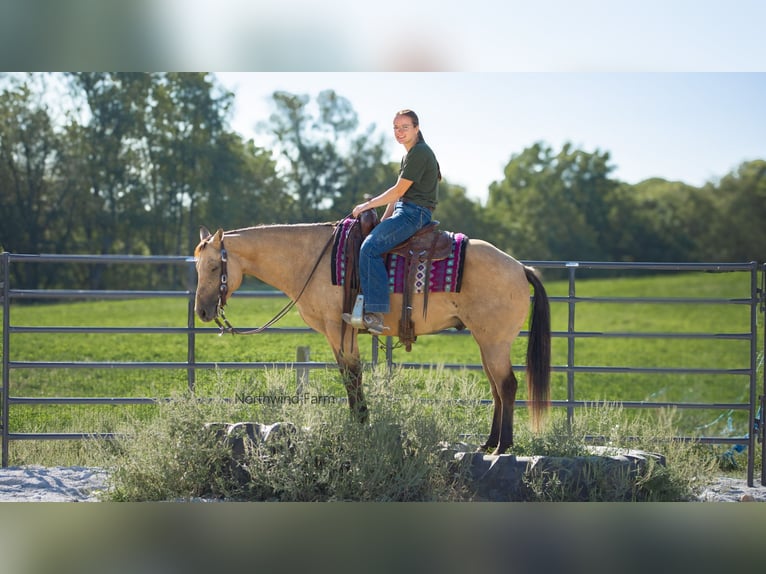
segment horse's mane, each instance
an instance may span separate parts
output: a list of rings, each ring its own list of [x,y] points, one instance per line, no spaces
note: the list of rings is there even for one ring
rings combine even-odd
[[[227,235],[231,236],[251,231],[261,230],[289,228],[296,229],[315,229],[327,227],[335,227],[339,222],[320,222],[318,223],[301,223],[289,224],[285,223],[279,224],[261,224],[254,226],[247,227],[229,230],[224,231],[224,237]],[[194,256],[198,258],[200,250],[204,247],[206,242],[202,241],[195,247]]]
[[[285,223],[277,224],[261,224],[254,226],[230,230],[225,231],[225,234],[233,234],[262,229],[293,228],[306,228],[331,227],[337,226],[337,222],[319,222],[317,223],[297,223],[289,224]]]

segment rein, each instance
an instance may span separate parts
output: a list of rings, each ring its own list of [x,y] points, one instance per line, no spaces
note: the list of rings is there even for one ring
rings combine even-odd
[[[287,314],[295,305],[304,293],[319,266],[320,263],[327,250],[333,241],[334,232],[324,246],[305,283],[295,299],[290,301],[271,319],[263,325],[254,329],[246,330],[241,330],[234,327],[225,316],[224,308],[228,289],[228,273],[227,269],[228,253],[221,238],[221,269],[218,304],[218,313],[214,319],[220,330],[219,337],[225,333],[237,335],[248,335],[261,333],[272,326]]]

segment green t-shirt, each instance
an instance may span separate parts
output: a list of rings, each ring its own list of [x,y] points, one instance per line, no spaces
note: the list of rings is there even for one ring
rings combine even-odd
[[[418,142],[410,149],[401,161],[400,177],[413,182],[408,191],[404,194],[403,199],[424,207],[435,208],[438,201],[438,193],[439,167],[435,155],[429,146],[424,142]]]

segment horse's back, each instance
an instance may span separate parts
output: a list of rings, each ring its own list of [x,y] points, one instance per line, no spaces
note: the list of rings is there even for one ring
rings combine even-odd
[[[417,334],[423,334],[457,326],[466,327],[473,332],[499,329],[505,333],[520,330],[528,313],[530,291],[523,264],[487,241],[470,239],[466,252],[460,292],[453,293],[432,293],[429,298],[427,319],[423,319],[420,310],[422,306],[422,294],[415,298],[413,316]],[[399,297],[392,299],[392,309],[398,314],[400,307]]]
[[[471,292],[475,289],[486,292],[490,290],[498,289],[505,293],[510,289],[519,289],[528,294],[528,285],[523,264],[513,257],[487,241],[476,239],[470,239],[466,254],[463,281],[463,287]]]

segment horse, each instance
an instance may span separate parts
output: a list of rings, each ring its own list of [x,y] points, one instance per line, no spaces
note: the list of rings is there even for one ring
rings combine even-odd
[[[427,315],[412,312],[415,335],[433,334],[449,328],[468,329],[479,347],[484,372],[489,381],[494,408],[489,436],[480,449],[496,455],[506,453],[513,445],[513,416],[518,384],[510,359],[511,346],[523,327],[531,310],[527,349],[526,377],[530,417],[533,428],[539,430],[549,406],[551,336],[549,300],[544,287],[536,272],[488,242],[471,238],[466,251],[460,292],[429,293]],[[362,386],[362,364],[357,343],[358,331],[350,328],[342,335],[343,287],[331,283],[330,246],[337,223],[307,223],[257,226],[226,231],[220,228],[213,234],[204,226],[200,228],[200,241],[194,252],[198,280],[195,295],[195,312],[202,322],[219,321],[229,296],[239,288],[245,275],[253,276],[283,292],[297,308],[303,321],[326,338],[334,353],[347,394],[352,415],[362,423],[368,422],[369,414]],[[385,315],[386,335],[398,335],[402,294],[390,293],[391,312]],[[424,294],[415,294],[412,301],[413,307],[422,309]],[[530,302],[530,284],[534,295]]]

